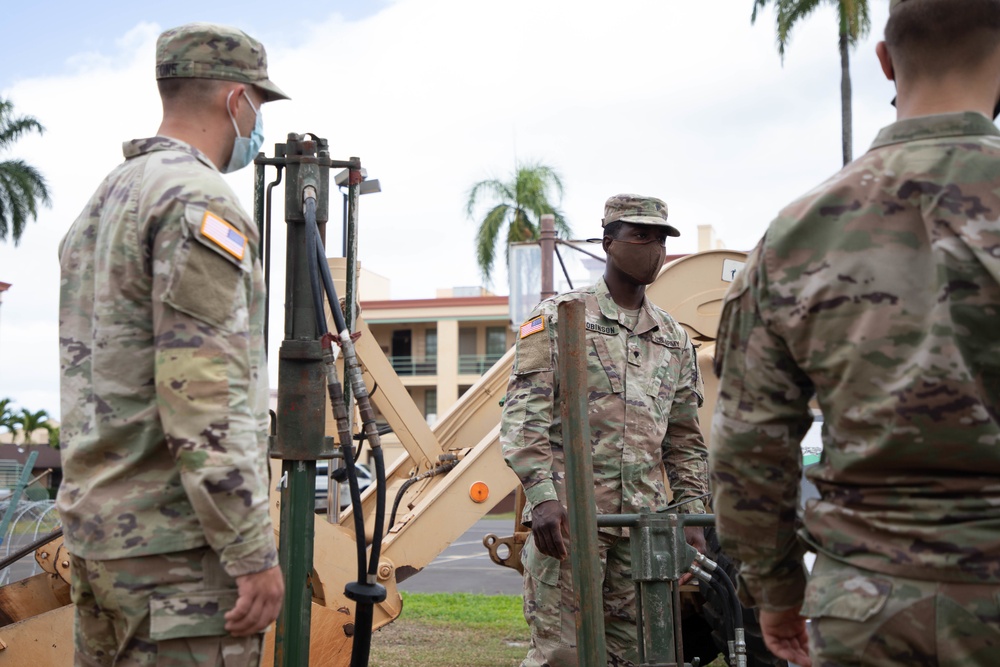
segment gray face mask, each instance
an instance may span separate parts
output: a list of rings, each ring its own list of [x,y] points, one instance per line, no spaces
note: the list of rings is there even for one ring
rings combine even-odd
[[[656,279],[665,259],[665,247],[655,239],[644,242],[624,241],[613,239],[608,248],[608,254],[620,270],[640,284],[646,285],[650,284]]]
[[[221,171],[227,174],[241,169],[250,164],[262,147],[264,138],[263,134],[262,115],[259,110],[255,107],[244,90],[243,94],[255,113],[255,125],[248,138],[240,136],[240,131],[235,119],[229,109],[228,103],[234,91],[231,91],[227,99],[227,109],[236,131],[236,135],[230,160]]]

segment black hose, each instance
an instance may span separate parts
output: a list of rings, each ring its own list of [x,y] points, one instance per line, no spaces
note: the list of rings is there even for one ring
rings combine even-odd
[[[734,628],[744,629],[742,606],[739,600],[736,588],[726,572],[719,568],[713,574],[713,578],[717,577],[720,578],[728,593],[728,598],[731,605],[731,611],[734,621]]]
[[[415,476],[406,480],[397,492],[392,509],[389,524],[388,523],[390,531],[394,525],[399,505],[405,493],[411,486],[419,481],[420,478]]]
[[[328,332],[323,305],[323,293],[319,275],[320,270],[317,266],[317,262],[307,260],[312,298],[319,338]],[[316,222],[316,197],[308,197],[305,201],[305,214],[306,226],[312,228],[315,232],[306,231],[306,257],[317,257],[317,252],[321,256],[325,254],[319,247],[319,234]]]
[[[333,317],[335,326],[338,334],[346,330],[346,322],[335,290],[335,286],[327,263],[324,250],[321,243],[316,243],[317,258],[320,268],[321,277],[327,296]],[[314,235],[316,239],[319,239],[319,232],[318,227],[314,225],[315,230]]]
[[[365,582],[367,566],[365,540],[364,519],[362,511],[361,496],[355,468],[352,446],[348,443],[341,447],[348,473],[348,479],[356,541],[358,573],[358,583]]]
[[[368,572],[369,578],[377,575],[384,529],[386,502],[386,489],[385,468],[383,451],[381,447],[372,447],[376,473],[376,507],[373,538],[369,560]]]
[[[395,524],[398,507],[404,495],[408,488],[417,482],[449,471],[459,464],[456,460],[436,467],[425,472],[407,479],[398,491],[394,502],[388,527],[390,531]]]

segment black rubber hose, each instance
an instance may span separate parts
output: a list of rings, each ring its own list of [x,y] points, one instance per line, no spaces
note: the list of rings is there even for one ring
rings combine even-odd
[[[733,640],[735,643],[735,627],[736,619],[731,618],[732,612],[728,589],[713,572],[712,578],[709,584],[715,593],[717,599],[723,602],[725,607],[731,607],[728,612],[723,608],[718,609],[723,626],[723,630],[726,640]],[[727,658],[729,657],[727,651]]]
[[[376,506],[372,547],[369,559],[368,573],[370,577],[377,576],[384,528],[386,503],[386,477],[383,451],[381,447],[372,447],[376,472]]]
[[[320,337],[328,332],[323,305],[323,290],[320,280],[320,269],[315,261],[307,261],[308,266],[311,291],[317,329]],[[308,197],[305,201],[305,225],[317,231],[314,232],[306,231],[306,257],[316,257],[318,253],[325,254],[319,247],[318,229],[316,221],[316,198]]]
[[[720,568],[713,572],[713,577],[719,577],[728,592],[728,596],[731,606],[731,612],[733,616],[733,623],[735,628],[744,629],[743,618],[743,609],[738,597],[736,589],[728,574]]]
[[[352,448],[349,443],[341,447],[348,472],[348,478],[355,532],[358,567],[358,582],[363,584],[366,580],[366,572],[367,566],[365,541],[364,520],[361,510],[361,496],[354,464]]]
[[[372,634],[371,630],[373,623],[373,604],[357,602],[355,613],[355,631],[353,636],[352,647],[351,667],[367,667],[369,658]],[[357,631],[360,629],[367,629],[367,631]]]
[[[314,225],[314,234],[317,241],[316,246],[317,258],[320,268],[320,272],[323,284],[324,285],[336,328],[338,334],[346,329],[346,322],[335,290],[335,286],[325,256],[325,250],[319,240],[319,229]]]
[[[389,524],[388,523],[390,531],[394,525],[399,505],[407,489],[421,479],[418,477],[411,477],[410,479],[406,480],[400,488],[395,498],[391,513]]]

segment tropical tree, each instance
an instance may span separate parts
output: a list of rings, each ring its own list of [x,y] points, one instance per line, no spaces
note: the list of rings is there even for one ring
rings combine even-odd
[[[496,257],[497,244],[506,226],[505,249],[512,243],[537,240],[540,235],[540,216],[550,213],[554,215],[557,232],[567,238],[571,231],[562,213],[550,198],[554,193],[561,202],[563,191],[561,176],[552,168],[539,163],[517,165],[507,181],[493,178],[478,182],[470,189],[466,206],[467,215],[471,220],[477,206],[484,198],[491,207],[479,223],[476,244],[477,262],[485,281],[489,284]],[[509,251],[505,251],[505,256],[509,262]]]
[[[13,409],[13,401],[8,398],[0,399],[0,428],[5,428],[13,436],[17,429],[18,423],[18,418]]]
[[[39,171],[21,159],[0,160],[0,241],[6,241],[9,236],[17,246],[29,218],[37,219],[39,203],[50,205],[50,196],[45,180]],[[18,139],[30,132],[44,133],[44,127],[32,116],[15,116],[13,104],[9,100],[0,98],[0,154],[10,149]]]
[[[822,4],[832,4],[837,8],[839,20],[839,48],[841,64],[842,147],[844,165],[848,164],[852,159],[852,114],[851,101],[852,95],[849,62],[849,48],[857,45],[858,40],[865,37],[869,33],[871,25],[868,0],[754,0],[751,24],[755,23],[759,10],[770,4],[774,5],[776,16],[776,27],[778,51],[783,63],[785,49],[789,42],[790,34],[795,25],[814,11]]]
[[[49,423],[49,414],[44,410],[33,412],[23,407],[19,414],[13,417],[19,427],[22,435],[22,444],[26,445],[31,444],[31,435],[36,431],[40,429],[44,429],[50,437],[54,428],[53,424]]]

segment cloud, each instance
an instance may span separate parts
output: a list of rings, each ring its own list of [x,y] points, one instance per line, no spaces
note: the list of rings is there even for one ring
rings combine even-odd
[[[360,260],[364,266],[391,279],[393,298],[432,297],[436,288],[480,283],[473,252],[475,222],[464,217],[464,202],[471,183],[492,176],[506,177],[517,160],[540,160],[559,169],[567,189],[562,207],[579,238],[595,234],[606,197],[625,190],[664,197],[682,236],[670,251],[695,251],[697,224],[712,224],[732,248],[751,248],[780,207],[836,171],[840,165],[839,65],[835,14],[824,6],[796,30],[782,67],[774,45],[773,18],[768,12],[751,28],[748,3],[735,0],[701,3],[626,0],[619,3],[431,0],[398,0],[361,21],[330,15],[289,34],[277,34],[264,15],[247,16],[248,25],[266,26],[271,76],[294,99],[263,107],[268,156],[288,132],[312,132],[329,139],[334,158],[358,156],[384,192],[361,198]],[[48,128],[44,137],[27,137],[14,148],[48,177],[55,202],[26,230],[20,248],[0,244],[0,280],[12,283],[0,311],[0,396],[12,396],[28,407],[58,413],[57,307],[58,303],[57,244],[104,175],[121,161],[120,142],[156,132],[160,106],[152,76],[155,38],[162,27],[144,22],[121,37],[112,53],[83,53],[71,60],[72,74],[23,80],[4,92],[22,113],[35,115]],[[891,118],[892,86],[880,77],[871,37],[853,52],[856,155]],[[271,332],[280,332],[284,232],[278,187],[275,215]],[[249,211],[252,205],[252,169],[228,177]],[[339,252],[339,198],[333,193],[328,247]],[[886,13],[875,6],[873,23],[878,34]],[[505,294],[506,277],[501,269],[493,287]]]

